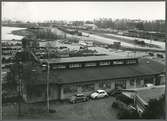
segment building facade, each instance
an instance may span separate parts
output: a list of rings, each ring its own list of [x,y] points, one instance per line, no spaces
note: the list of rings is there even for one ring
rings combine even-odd
[[[156,85],[161,85],[165,83],[164,65],[147,59],[131,58],[114,58],[110,56],[89,56],[87,57],[75,57],[69,58],[49,59],[45,59],[41,60],[40,65],[36,71],[31,73],[32,75],[30,76],[30,72],[26,71],[28,72],[23,73],[23,77],[25,77],[23,83],[23,96],[26,102],[31,102],[46,101],[46,93],[47,81],[49,81],[49,95],[50,100],[65,100],[69,98],[73,95],[79,93],[83,93],[87,95],[98,89],[103,89],[107,91],[118,89],[127,89],[144,87],[145,83],[152,83]],[[49,80],[47,80],[47,76],[49,76]],[[25,76],[29,73],[29,76]],[[47,66],[49,68],[49,72],[48,70]]]

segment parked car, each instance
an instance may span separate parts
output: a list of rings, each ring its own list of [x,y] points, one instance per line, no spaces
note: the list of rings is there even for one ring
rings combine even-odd
[[[117,95],[121,93],[121,91],[116,89],[112,89],[114,90],[110,90],[108,93],[108,95],[115,97]]]
[[[154,56],[154,53],[149,53],[150,56]]]
[[[164,57],[162,54],[157,54],[157,57],[161,58],[165,58]]]
[[[147,83],[146,82],[145,87],[153,87],[155,85],[151,83]]]
[[[76,94],[70,98],[70,103],[74,103],[73,104],[75,103],[88,101],[89,98],[83,94],[81,92],[80,94]]]
[[[134,102],[133,98],[130,98],[125,95],[122,93],[115,95],[115,99],[118,101],[122,102],[127,105],[133,104]]]
[[[108,96],[107,92],[104,90],[98,90],[96,91],[89,96],[93,99],[100,98],[102,98]]]

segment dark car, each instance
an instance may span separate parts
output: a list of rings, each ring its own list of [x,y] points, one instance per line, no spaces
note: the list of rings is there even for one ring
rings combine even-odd
[[[85,102],[88,101],[89,98],[83,94],[76,94],[70,98],[70,102],[74,104],[75,103],[81,102]]]
[[[121,93],[121,91],[117,89],[113,89],[114,90],[110,90],[108,93],[109,95],[115,97],[117,95]]]
[[[154,53],[149,53],[150,56],[154,56]]]
[[[157,54],[157,57],[161,58],[165,58],[164,57],[162,54]]]

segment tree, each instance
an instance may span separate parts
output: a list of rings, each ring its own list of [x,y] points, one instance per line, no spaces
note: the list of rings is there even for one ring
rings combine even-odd
[[[163,95],[158,99],[151,99],[148,104],[148,106],[144,112],[143,111],[142,118],[145,119],[165,119],[165,96]]]
[[[145,110],[140,116],[137,111],[132,111],[124,109],[120,109],[122,110],[118,113],[118,118],[121,119],[165,119],[165,114],[166,116],[165,110],[166,106],[165,108],[165,95],[163,95],[158,99],[151,99],[148,103],[148,105]]]
[[[139,30],[144,30],[144,26],[142,22],[138,23],[137,22],[136,28]]]
[[[124,109],[122,109],[118,114],[118,118],[121,119],[140,119],[140,117],[137,111],[132,111]]]

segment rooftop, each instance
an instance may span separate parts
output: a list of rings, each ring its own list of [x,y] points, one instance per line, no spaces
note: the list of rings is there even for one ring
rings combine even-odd
[[[163,86],[156,86],[149,88],[148,87],[146,88],[137,89],[136,91],[141,98],[146,102],[147,102],[151,99],[157,99],[165,93],[165,85],[161,85]]]
[[[149,61],[151,63],[146,63],[148,62],[148,59],[140,59],[139,62],[139,64],[131,65],[125,65],[113,66],[99,67],[81,68],[76,69],[60,70],[56,70],[50,71],[50,83],[60,84],[75,83],[89,81],[101,80],[110,79],[115,79],[133,77],[144,76],[158,74],[164,72],[165,66],[160,63],[150,60]],[[45,71],[41,71],[39,74],[39,71],[36,75],[34,72],[34,76],[27,76],[30,77],[25,79],[28,84],[38,85],[39,84],[46,84],[46,78],[47,72]],[[26,73],[25,76],[27,75]],[[41,70],[40,68],[39,70]]]
[[[161,86],[147,87],[140,88],[130,89],[125,89],[123,92],[123,94],[132,97],[130,96],[134,94],[134,92],[137,92],[137,96],[143,101],[143,103],[147,105],[151,98],[152,99],[156,99],[160,98],[164,93],[165,95],[165,85],[159,85]],[[127,91],[129,92],[126,92]]]
[[[78,62],[83,62],[96,61],[101,61],[110,60],[114,60],[118,59],[116,60],[123,59],[132,59],[132,57],[128,57],[124,58],[126,57],[122,57],[120,56],[119,58],[119,54],[118,56],[92,56],[78,57],[63,58],[49,59],[40,59],[41,62],[46,63],[51,63],[49,64],[54,63],[63,63]]]

